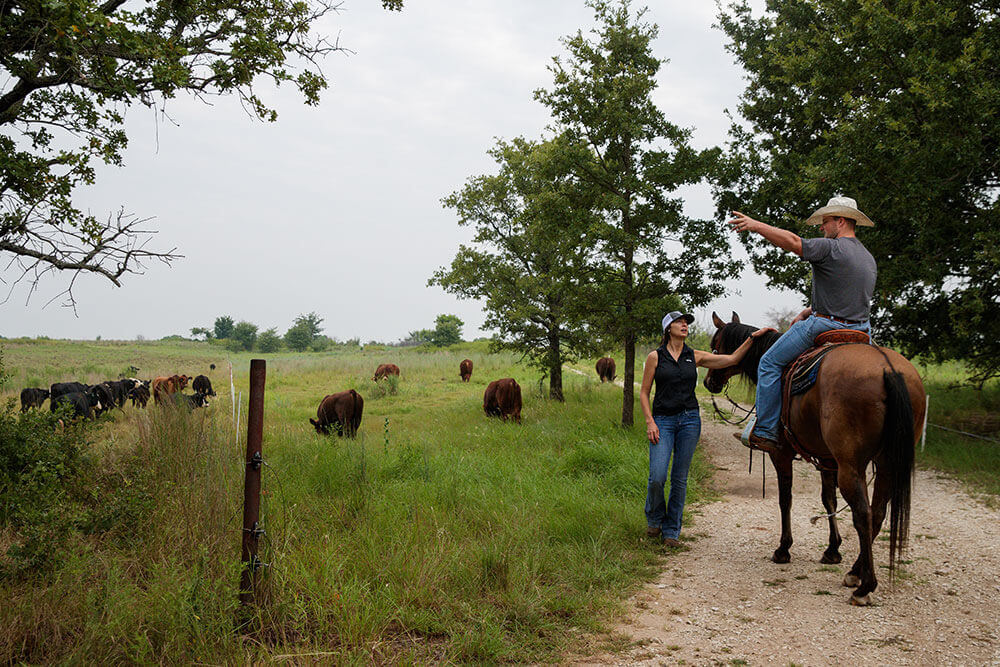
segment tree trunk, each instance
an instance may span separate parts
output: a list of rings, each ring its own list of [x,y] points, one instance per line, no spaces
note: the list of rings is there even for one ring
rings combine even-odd
[[[624,365],[623,382],[624,382],[623,391],[622,425],[625,429],[633,427],[634,389],[635,365],[635,350],[636,338],[634,333],[628,332],[625,337]]]
[[[633,425],[635,358],[636,327],[633,321],[633,309],[635,297],[634,290],[634,263],[635,241],[632,237],[632,229],[629,204],[629,208],[623,210],[622,223],[626,238],[626,244],[624,256],[624,317],[623,321],[625,328],[624,336],[625,358],[622,416],[622,427],[630,429]],[[632,201],[629,193],[628,201]]]
[[[562,366],[560,346],[560,338],[556,335],[549,337],[549,375],[550,383],[549,392],[550,398],[564,403],[564,398],[562,386]]]

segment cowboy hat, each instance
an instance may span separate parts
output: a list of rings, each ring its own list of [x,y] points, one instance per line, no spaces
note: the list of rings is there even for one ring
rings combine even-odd
[[[856,201],[852,198],[846,197],[834,197],[829,200],[827,205],[818,209],[806,220],[806,224],[815,225],[821,224],[824,216],[836,216],[843,217],[855,220],[856,224],[863,226],[874,226],[874,224],[865,214],[858,210]]]

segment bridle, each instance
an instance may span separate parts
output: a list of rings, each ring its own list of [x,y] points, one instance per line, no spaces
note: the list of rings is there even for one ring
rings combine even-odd
[[[755,410],[755,405],[749,409],[744,408],[731,398],[728,393],[728,377],[723,388],[723,394],[733,407],[738,410],[742,411],[746,413],[742,418],[737,421],[732,421],[728,419],[723,411],[717,405],[714,394],[712,397],[712,403],[716,416],[726,423],[732,425],[740,425],[748,419]],[[713,344],[712,354],[715,355],[719,354],[717,347]],[[735,410],[731,411],[735,414]]]

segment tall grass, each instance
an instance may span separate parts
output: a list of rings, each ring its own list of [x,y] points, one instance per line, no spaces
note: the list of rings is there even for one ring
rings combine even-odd
[[[655,572],[664,552],[643,539],[646,450],[641,422],[632,431],[619,428],[621,389],[572,375],[565,378],[566,403],[547,401],[533,391],[537,378],[510,355],[491,355],[468,350],[434,352],[383,350],[345,355],[280,355],[268,360],[265,411],[263,502],[265,593],[251,632],[236,633],[243,444],[234,443],[228,392],[205,411],[116,411],[95,430],[98,455],[113,487],[96,491],[110,516],[101,531],[80,535],[67,560],[49,576],[34,581],[0,580],[0,660],[18,662],[244,662],[311,653],[328,662],[515,662],[555,660],[581,631],[604,628],[627,595]],[[357,439],[318,436],[308,422],[323,395],[352,388],[366,397],[364,419]],[[512,376],[525,388],[522,426],[485,418],[481,395],[490,379]],[[370,397],[372,372],[387,361],[403,369],[394,393]],[[697,502],[708,469],[698,457],[692,472],[688,500]],[[471,383],[460,382],[457,363],[468,355],[476,364]],[[176,358],[172,349],[165,359],[148,359],[147,366],[168,370]],[[236,385],[247,396],[246,364],[240,364]]]

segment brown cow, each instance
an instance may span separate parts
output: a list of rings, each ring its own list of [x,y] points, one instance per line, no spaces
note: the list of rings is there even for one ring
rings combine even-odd
[[[378,381],[390,375],[399,376],[400,374],[400,370],[398,366],[394,364],[380,364],[376,369],[373,381]]]
[[[520,387],[513,378],[505,378],[493,381],[488,385],[484,395],[483,407],[487,416],[495,416],[500,417],[505,421],[509,418],[520,424],[522,403]]]
[[[167,395],[183,390],[187,385],[189,379],[187,375],[175,375],[169,376],[161,376],[152,380],[151,387],[153,397],[156,404],[160,404],[165,399]]]
[[[469,359],[464,359],[460,364],[460,377],[463,382],[468,382],[471,377],[473,369],[473,362]]]
[[[353,438],[356,434],[360,425],[363,411],[364,400],[354,389],[349,390],[325,396],[318,407],[317,414],[318,420],[309,420],[318,433],[325,435],[330,434],[330,426],[335,426],[338,436],[346,435]]]
[[[600,378],[601,382],[611,382],[614,380],[616,373],[616,366],[614,360],[609,357],[605,357],[598,360],[596,364],[596,370]]]

